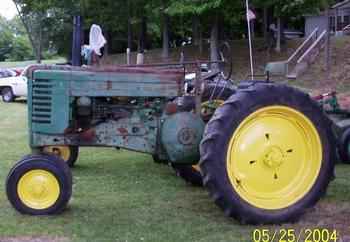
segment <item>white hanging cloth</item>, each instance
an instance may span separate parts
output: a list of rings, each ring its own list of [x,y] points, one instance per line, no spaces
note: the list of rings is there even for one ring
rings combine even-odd
[[[89,49],[92,49],[96,54],[100,56],[101,54],[101,49],[107,42],[104,36],[103,36],[101,27],[99,25],[93,24],[90,29],[89,40]]]

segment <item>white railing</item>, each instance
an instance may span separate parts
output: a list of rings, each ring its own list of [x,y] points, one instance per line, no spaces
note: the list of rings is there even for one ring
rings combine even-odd
[[[327,34],[327,30],[324,30],[321,34],[317,39],[317,40],[313,42],[313,43],[298,60],[297,62],[298,64],[304,61],[316,47],[319,47],[317,46],[323,42],[321,41],[325,39],[323,38],[325,38]]]
[[[314,30],[308,37],[298,48],[290,57],[287,61],[287,62],[291,62],[304,48],[312,39],[312,43],[317,37],[317,34],[319,29],[318,27],[314,29]]]
[[[314,43],[317,38],[319,28],[318,27],[313,30],[313,31],[304,41],[297,49],[289,58],[286,63],[286,74],[288,74],[289,73],[290,65],[296,65],[297,63],[297,61],[304,52]]]

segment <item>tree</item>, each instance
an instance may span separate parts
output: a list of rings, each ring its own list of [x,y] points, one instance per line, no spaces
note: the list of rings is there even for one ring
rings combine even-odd
[[[204,19],[210,19],[210,61],[217,61],[219,56],[218,57],[219,37],[219,28],[220,18],[224,18],[229,11],[234,10],[238,7],[243,7],[242,2],[237,0],[205,0],[201,1],[179,0],[173,0],[170,6],[168,11],[170,15],[179,15],[195,16],[199,17],[200,16]],[[214,65],[215,69],[218,65]],[[234,20],[238,17],[233,17]]]
[[[306,0],[308,1],[297,0],[252,0],[252,4],[256,7],[259,7],[265,9],[269,9],[273,12],[274,16],[277,20],[277,32],[278,30],[277,36],[276,51],[281,51],[281,41],[283,29],[283,22],[287,19],[293,17],[303,18],[303,14],[309,13],[316,12],[323,8],[328,4],[329,4],[335,1],[331,0]],[[265,28],[268,25],[266,24]]]
[[[8,25],[8,21],[4,18],[0,16],[0,33],[1,31],[0,40],[0,61],[5,61],[12,49],[13,48],[12,45],[13,36],[11,30]]]

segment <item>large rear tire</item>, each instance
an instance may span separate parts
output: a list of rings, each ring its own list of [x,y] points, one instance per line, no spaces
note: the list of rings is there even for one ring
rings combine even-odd
[[[9,173],[6,183],[6,190],[8,199],[14,208],[21,213],[32,215],[50,215],[57,214],[63,211],[70,199],[72,192],[72,176],[69,168],[65,162],[56,156],[42,155],[30,155],[25,157],[14,166]]]
[[[234,89],[212,83],[214,84],[209,84],[202,94],[202,103],[201,116],[204,122],[206,123],[210,120],[214,113],[216,109],[226,101],[235,91]],[[178,176],[182,178],[187,182],[195,186],[203,186],[202,177],[199,166],[197,165],[190,165],[172,164],[172,166]],[[195,109],[195,105],[193,101],[184,105],[184,111],[191,111]]]
[[[222,208],[227,216],[233,217],[244,223],[258,224],[291,222],[296,220],[304,213],[306,209],[313,206],[325,193],[329,183],[333,177],[335,156],[336,149],[334,136],[331,129],[331,122],[316,103],[309,96],[294,88],[283,85],[271,84],[252,84],[248,89],[239,90],[216,111],[214,116],[207,125],[203,140],[200,147],[201,157],[200,167],[202,172],[204,184],[217,205]]]

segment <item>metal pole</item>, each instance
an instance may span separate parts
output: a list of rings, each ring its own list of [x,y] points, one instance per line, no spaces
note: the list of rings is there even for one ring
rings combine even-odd
[[[250,60],[251,75],[251,79],[254,80],[254,74],[253,57],[252,46],[251,31],[249,15],[249,0],[246,0],[246,15],[248,27],[248,34],[249,44]]]
[[[326,78],[327,80],[330,76],[330,67],[331,65],[330,61],[331,57],[330,48],[330,20],[330,11],[329,6],[328,4],[326,9],[327,25],[327,30],[326,43],[326,47],[325,52],[326,52],[325,56]]]

